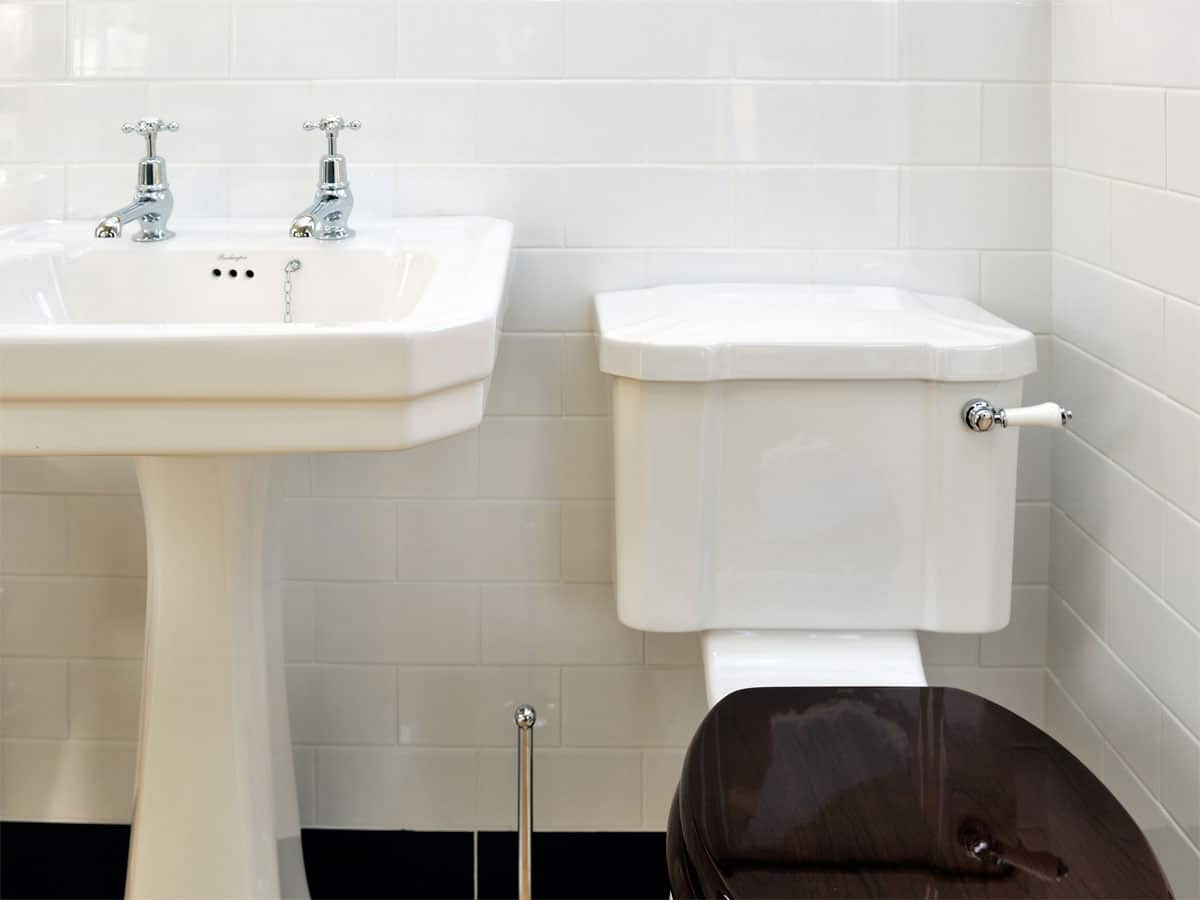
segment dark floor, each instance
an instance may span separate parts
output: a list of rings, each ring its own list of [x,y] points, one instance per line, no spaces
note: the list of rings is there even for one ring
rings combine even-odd
[[[499,900],[516,896],[516,835],[510,832],[479,832],[477,868],[475,856],[476,835],[469,832],[370,831],[309,829],[303,832],[304,857],[313,899],[348,900],[362,898],[473,898],[477,872],[479,900]],[[119,898],[123,895],[129,826],[4,822],[0,824],[0,898]],[[534,891],[537,898],[577,898],[581,900],[666,898],[668,891],[664,861],[664,836],[660,833],[605,833],[538,833],[534,840]]]

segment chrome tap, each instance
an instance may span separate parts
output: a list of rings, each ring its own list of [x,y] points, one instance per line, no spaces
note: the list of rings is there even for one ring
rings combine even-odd
[[[105,216],[95,228],[96,238],[115,238],[120,236],[124,225],[135,221],[140,224],[140,232],[131,239],[137,242],[155,242],[168,239],[175,234],[166,227],[173,209],[173,197],[167,180],[165,160],[157,155],[157,136],[160,131],[174,132],[179,129],[178,123],[149,118],[122,125],[122,132],[129,134],[139,134],[146,139],[146,156],[139,161],[137,185],[134,200],[129,204]]]
[[[345,158],[337,153],[338,135],[342,129],[358,130],[362,124],[356,120],[345,120],[339,116],[326,116],[318,121],[308,121],[302,124],[305,131],[322,130],[328,141],[327,152],[319,162],[319,182],[313,202],[293,220],[290,230],[291,237],[305,238],[314,237],[319,240],[342,240],[353,236],[354,232],[348,225],[354,202],[347,175]]]

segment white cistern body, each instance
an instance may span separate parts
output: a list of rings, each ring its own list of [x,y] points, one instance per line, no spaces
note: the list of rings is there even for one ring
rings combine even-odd
[[[964,424],[964,406],[982,397],[997,409],[1020,404],[1023,378],[1037,368],[1034,337],[966,301],[879,287],[779,285],[694,285],[600,294],[596,301],[600,369],[614,377],[615,577],[619,617],[629,627],[650,631],[701,632],[709,703],[743,687],[778,685],[924,685],[916,631],[988,633],[1009,622],[1018,431],[1005,428],[975,433]]]

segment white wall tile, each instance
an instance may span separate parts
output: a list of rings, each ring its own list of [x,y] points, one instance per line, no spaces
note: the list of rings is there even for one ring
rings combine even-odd
[[[399,216],[458,215],[488,215],[513,221],[515,244],[520,247],[562,246],[565,214],[565,172],[559,169],[538,167],[515,167],[401,166],[395,173],[394,213]]]
[[[138,736],[142,673],[142,662],[129,660],[71,660],[70,665],[70,734],[71,738],[137,741]]]
[[[1050,70],[1050,6],[1041,0],[1025,3],[923,0],[905,3],[901,27],[902,74],[907,78],[929,80],[1047,81]]]
[[[495,498],[605,498],[612,494],[611,423],[607,418],[498,418],[492,417],[485,419],[480,429],[480,496]]]
[[[140,497],[77,496],[66,498],[67,528],[67,570],[73,574],[91,575],[142,576],[146,571],[145,531]]]
[[[329,823],[344,827],[377,828],[460,829],[473,827],[476,819],[476,754],[475,750],[410,748],[323,748],[316,750],[316,772],[318,824]]]
[[[74,78],[223,78],[228,77],[230,64],[230,0],[74,0],[69,5],[68,65]]]
[[[136,748],[132,743],[19,741],[4,741],[0,748],[0,815],[6,820],[111,823],[129,823],[133,804],[133,782]]]
[[[1165,391],[1173,398],[1193,409],[1200,409],[1200,356],[1194,352],[1194,348],[1200,345],[1200,307],[1168,296],[1165,300],[1164,332],[1165,340]]]
[[[325,662],[427,664],[462,664],[478,662],[480,634],[479,587],[472,585],[403,583],[399,584],[324,584],[316,586],[314,593],[316,609],[316,658]]]
[[[100,658],[136,658],[141,656],[144,637],[145,586],[144,579],[102,578],[22,578],[0,580],[0,615],[5,625],[0,631],[0,654]]]
[[[1164,378],[1164,300],[1161,293],[1095,267],[1062,258],[1055,258],[1053,274],[1055,298],[1054,306],[1055,330],[1058,336],[1115,368],[1155,386],[1162,385]]]
[[[522,334],[505,334],[501,339],[488,398],[487,413],[491,415],[552,415],[561,412],[562,343],[559,336]]]
[[[76,456],[72,457],[5,457],[0,460],[0,489],[6,492],[85,494],[89,493],[112,494],[138,494],[138,487],[132,459],[125,457]]]
[[[697,168],[629,168],[572,168],[567,174],[568,208],[566,222],[566,244],[573,247],[702,247],[727,245],[731,239],[732,183],[728,173],[720,170]]]
[[[902,233],[904,246],[923,248],[1046,249],[1050,244],[1050,173],[1040,169],[1017,169],[921,168],[904,170],[902,174]]]
[[[1053,78],[1054,82],[1105,82],[1109,78],[1112,31],[1110,0],[1052,0],[1053,35],[1052,56]]]
[[[1059,684],[1052,672],[1047,675],[1046,698],[1046,731],[1098,775],[1100,771],[1104,738]]]
[[[284,581],[279,587],[283,626],[284,659],[290,662],[310,662],[316,660],[316,618],[315,585],[311,583]]]
[[[1053,182],[1053,246],[1055,250],[1100,265],[1108,265],[1111,256],[1112,236],[1111,228],[1112,216],[1111,184],[1105,180],[1065,170],[1055,170]]]
[[[980,642],[980,662],[986,666],[1027,666],[1039,668],[1043,665],[1046,657],[1049,591],[1047,587],[1015,587],[1013,592],[1010,624],[1003,631],[983,635]]]
[[[482,590],[482,655],[484,663],[503,664],[620,664],[639,663],[642,658],[642,634],[626,627],[618,621],[612,589],[608,585],[574,584],[570,585],[485,585]]]
[[[1048,581],[1049,561],[1049,538],[1050,506],[1045,503],[1019,502],[1016,507],[1013,570],[1013,580],[1016,585],[1031,585],[1044,584]]]
[[[9,574],[61,573],[65,571],[67,527],[66,520],[66,502],[64,498],[54,496],[9,494],[0,496],[0,571]]]
[[[782,162],[797,163],[810,162],[815,159],[818,130],[814,127],[816,111],[816,87],[811,84],[793,83],[781,84],[759,83],[740,83],[730,87],[731,105],[731,136],[734,159],[746,162]]]
[[[982,297],[981,302],[985,308],[1008,321],[1037,333],[1049,333],[1053,331],[1052,310],[1052,259],[1049,253],[984,253],[981,260]]]
[[[653,163],[690,163],[727,161],[733,158],[736,142],[734,131],[734,88],[728,85],[677,82],[646,84],[640,106],[644,119],[641,126],[645,133],[644,159]],[[629,152],[637,151],[639,141],[628,135]]]
[[[1117,272],[1194,302],[1200,302],[1200,262],[1187,236],[1200,226],[1200,199],[1115,182],[1112,186],[1112,266]]]
[[[642,802],[643,828],[665,832],[670,809],[683,767],[683,752],[676,750],[646,750],[642,757],[643,798]]]
[[[289,717],[293,741],[303,744],[395,744],[397,735],[397,670],[391,667],[376,666],[288,665],[286,673]]]
[[[399,505],[399,563],[405,577],[426,580],[476,580],[543,581],[556,580],[560,574],[559,509],[557,502],[497,502],[471,503],[403,501]]]
[[[595,337],[591,334],[565,335],[563,341],[563,412],[569,415],[591,415],[608,416],[612,409],[612,378],[599,370]],[[611,422],[605,422],[607,426],[611,429]]]
[[[1142,777],[1152,783],[1157,781],[1159,769],[1160,722],[1158,708],[1150,693],[1092,632],[1063,603],[1051,601],[1049,624],[1049,668],[1061,685],[1106,738]]]
[[[1144,486],[1078,439],[1068,436],[1055,442],[1054,455],[1055,503],[1091,536],[1153,588],[1160,584],[1164,509],[1162,501]]]
[[[65,170],[60,167],[0,165],[0,223],[7,224],[50,218],[62,218],[65,207]]]
[[[692,2],[643,0],[614,4],[605,0],[574,0],[563,5],[565,20],[565,66],[568,77],[641,78],[708,78],[729,74],[731,52],[726,4],[721,2]]]
[[[563,669],[563,743],[570,746],[653,747],[669,746],[686,747],[707,708],[702,670],[698,668],[661,668],[590,667]]]
[[[0,738],[67,738],[67,699],[68,695],[67,664],[64,660],[51,660],[9,658],[0,660]]]
[[[1164,514],[1163,581],[1162,596],[1175,610],[1195,627],[1200,627],[1200,592],[1195,589],[1200,580],[1200,523],[1180,511],[1168,508]]]
[[[1200,742],[1175,719],[1169,715],[1164,715],[1163,722],[1161,801],[1193,843],[1200,844]]]
[[[604,501],[570,501],[562,503],[562,578],[571,582],[609,582],[612,578],[612,562],[614,528],[612,503]]]
[[[231,69],[234,76],[244,78],[310,78],[317,74],[324,78],[376,78],[393,76],[397,61],[397,6],[390,0],[345,0],[335,5],[319,2],[298,2],[294,0],[238,0],[233,7],[234,21]],[[330,45],[330,34],[336,34],[345,52],[336,52]]]
[[[700,636],[694,633],[645,632],[644,637],[644,646],[645,660],[648,665],[698,666],[702,663]]]
[[[1169,188],[1191,194],[1200,194],[1200,92],[1190,91],[1166,91],[1166,181]]]
[[[644,88],[638,84],[522,83],[483,84],[478,87],[477,154],[480,161],[492,163],[523,162],[638,162],[645,158],[644,134],[648,131]]]
[[[36,80],[49,80],[63,77],[66,72],[66,3],[11,2],[0,8],[0,79],[7,80],[27,79]]]
[[[444,0],[403,0],[399,5],[398,15],[397,72],[403,78],[521,78],[556,77],[564,74],[563,51],[563,4],[524,0],[484,0],[477,2],[449,2]]]
[[[642,799],[640,754],[634,750],[552,749],[535,751],[533,799],[539,829],[569,831],[637,830],[642,822]],[[478,818],[481,828],[511,830],[514,826],[514,798],[516,794],[516,760],[514,751],[484,750],[479,753],[478,785],[479,789]]]
[[[342,150],[355,162],[389,163],[448,163],[471,162],[478,157],[476,144],[479,133],[479,86],[470,83],[315,82],[311,87],[310,110],[346,110],[343,114],[361,120],[363,129],[350,135],[343,134]],[[306,151],[305,159],[314,158],[321,148],[312,136],[295,132],[299,122],[313,117],[311,111],[290,126],[289,136]],[[293,96],[304,96],[289,82]]]
[[[739,250],[733,251],[711,250],[678,251],[662,250],[646,254],[645,284],[734,282],[751,283],[801,282],[813,280],[814,275],[814,254],[808,251],[788,250]]]
[[[1047,165],[1050,161],[1050,90],[1047,84],[985,84],[982,89],[982,159],[983,163],[1018,165]]]
[[[176,163],[315,163],[323,151],[323,142],[302,130],[302,122],[313,117],[312,108],[320,108],[307,85],[297,86],[291,82],[240,83],[211,81],[197,82],[164,81],[153,81],[147,85],[147,107],[180,123],[180,130],[165,137],[160,145],[162,153],[169,158],[174,183]],[[345,149],[356,162],[359,158],[359,133],[346,139]],[[363,136],[378,125],[372,121],[367,109],[353,114],[365,118]],[[173,185],[177,203],[190,195]],[[129,182],[129,171],[123,171],[125,181]],[[303,203],[302,194],[295,199]]]
[[[980,281],[979,254],[973,251],[880,250],[874,251],[845,250],[838,251],[821,250],[814,253],[812,280],[818,283],[857,284],[875,284],[902,287],[912,290],[959,297],[978,302]]]
[[[534,740],[538,747],[558,745],[560,738],[560,709],[559,670],[551,668],[484,667],[428,668],[403,668],[398,671],[399,723],[399,744],[477,747],[492,746],[511,747],[514,739],[513,715],[518,704],[529,703],[537,712]]]
[[[517,250],[510,261],[509,304],[503,324],[512,331],[566,331],[591,332],[594,320],[593,301],[596,292],[637,288],[646,284],[645,254],[639,251],[565,250]]]
[[[283,572],[285,577],[316,580],[343,579],[383,581],[396,578],[397,537],[396,510],[394,504],[375,500],[285,500],[285,526]]]
[[[735,210],[737,243],[753,247],[799,247],[858,248],[895,247],[898,242],[897,224],[898,180],[896,170],[888,168],[865,168],[843,169],[819,168],[815,169],[746,169],[738,173],[735,184]]]
[[[853,0],[820,0],[801,3],[745,2],[740,5],[735,24],[734,72],[740,78],[755,78],[855,80],[878,80],[892,78],[897,74],[896,4]]]
[[[1109,45],[1111,54],[1111,79],[1118,83],[1200,86],[1200,65],[1189,37],[1200,29],[1200,10],[1187,0],[1112,0],[1112,39]]]
[[[477,491],[479,439],[476,432],[472,431],[405,451],[357,454],[318,454],[312,458],[312,492],[314,496],[347,497],[472,497]]]

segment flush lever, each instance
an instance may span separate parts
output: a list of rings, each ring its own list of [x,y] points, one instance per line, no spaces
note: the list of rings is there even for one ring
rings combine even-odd
[[[962,417],[969,430],[976,432],[988,432],[998,423],[1002,428],[1015,427],[1065,427],[1073,418],[1073,412],[1052,401],[1034,406],[1008,409],[996,408],[988,401],[976,398],[967,403],[962,412]]]
[[[1050,852],[1031,850],[1021,847],[1011,847],[994,840],[987,826],[977,820],[967,819],[959,826],[958,840],[969,856],[979,861],[1018,869],[1042,880],[1056,882],[1060,881],[1069,874],[1069,868],[1061,858]]]

